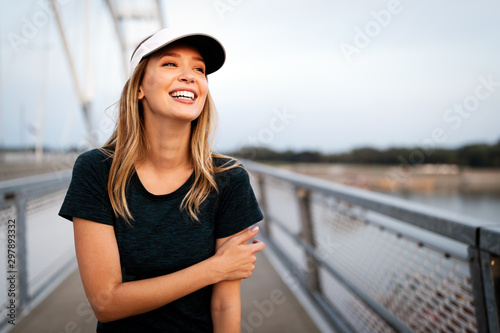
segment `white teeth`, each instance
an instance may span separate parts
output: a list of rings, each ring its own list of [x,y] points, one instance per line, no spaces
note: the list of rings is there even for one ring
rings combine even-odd
[[[172,93],[171,92],[171,96],[177,98],[183,99],[194,100],[195,96],[193,92],[187,91],[176,91]]]

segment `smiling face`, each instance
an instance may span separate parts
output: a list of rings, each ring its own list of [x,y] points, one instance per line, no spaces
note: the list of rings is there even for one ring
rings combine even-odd
[[[199,52],[194,47],[184,44],[174,43],[152,55],[147,64],[145,73],[139,88],[138,98],[141,100],[145,115],[151,114],[156,116],[179,120],[184,120],[191,121],[196,119],[200,114],[204,106],[208,91],[208,84],[205,72],[205,64]]]

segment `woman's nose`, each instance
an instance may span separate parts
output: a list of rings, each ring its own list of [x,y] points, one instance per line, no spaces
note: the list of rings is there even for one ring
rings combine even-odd
[[[180,81],[190,83],[194,83],[195,79],[195,77],[191,71],[187,68],[182,68],[178,78],[179,80]]]

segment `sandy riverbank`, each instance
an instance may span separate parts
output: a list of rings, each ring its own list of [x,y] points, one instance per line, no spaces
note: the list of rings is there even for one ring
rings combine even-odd
[[[414,167],[404,166],[360,165],[332,164],[306,163],[282,164],[276,166],[297,172],[356,187],[385,192],[391,191],[431,192],[448,193],[459,192],[480,193],[491,192],[500,193],[500,169],[488,169],[460,168],[455,165],[419,165]],[[72,168],[78,153],[46,153],[39,159],[32,153],[8,153],[3,155],[0,164],[0,181],[51,172],[66,172]]]
[[[488,169],[460,168],[455,165],[419,165],[414,167],[400,166],[362,165],[328,164],[318,164],[301,163],[297,164],[284,164],[278,166],[286,169],[305,174],[356,187],[380,191],[402,191],[425,192],[500,192],[500,169]]]

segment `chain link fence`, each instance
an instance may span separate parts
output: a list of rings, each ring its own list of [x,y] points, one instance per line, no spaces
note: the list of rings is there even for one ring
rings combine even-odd
[[[272,246],[295,274],[305,289],[329,318],[333,328],[340,332],[432,332],[449,333],[498,332],[499,263],[498,259],[500,239],[500,224],[474,220],[376,193],[356,189],[246,161],[245,166],[254,177],[254,186],[265,214],[264,229]],[[484,233],[482,239],[476,236]]]
[[[64,198],[71,174],[55,173],[28,177],[0,182],[0,266],[2,270],[0,274],[0,331],[4,330],[17,322],[34,307],[64,279],[76,266],[73,239],[72,224],[64,221],[57,214]]]

